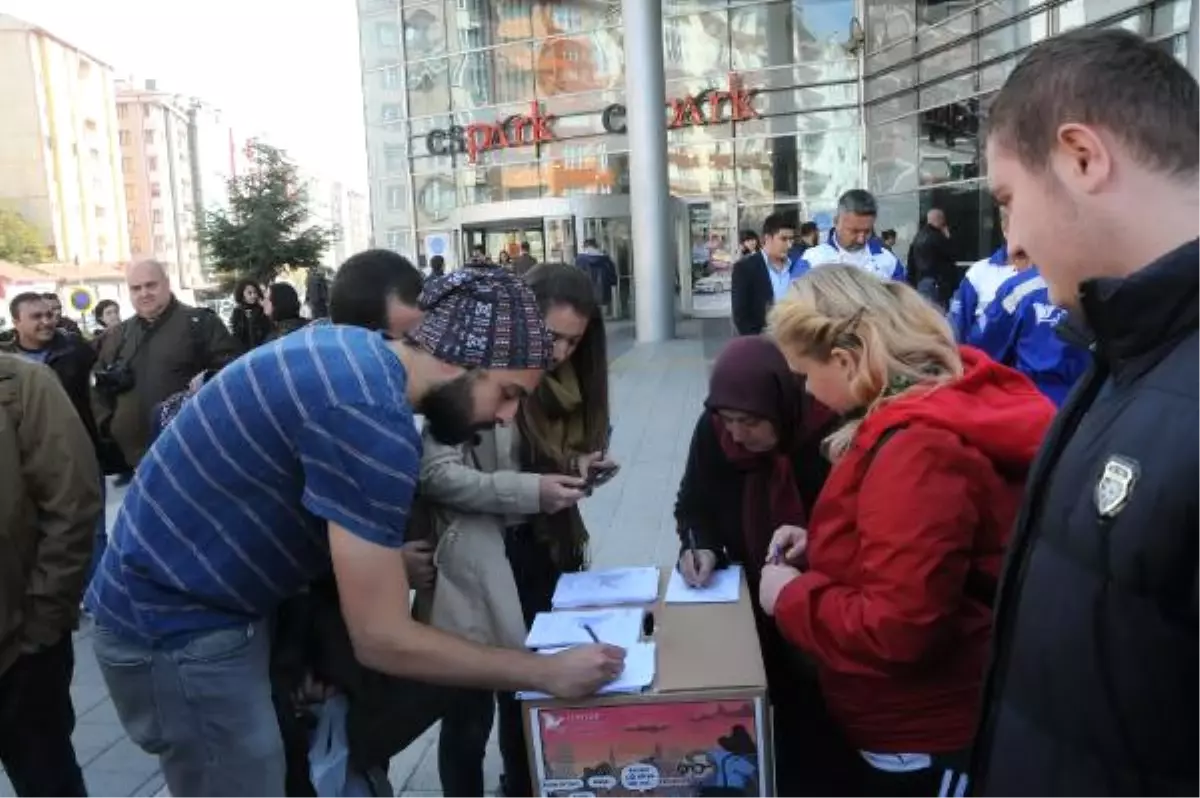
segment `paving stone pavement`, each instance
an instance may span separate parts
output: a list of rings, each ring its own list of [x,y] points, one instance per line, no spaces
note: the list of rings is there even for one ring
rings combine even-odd
[[[622,467],[617,476],[581,506],[592,538],[592,560],[595,568],[654,563],[667,566],[675,560],[677,544],[673,531],[673,503],[694,425],[704,398],[711,359],[728,336],[729,320],[681,321],[678,339],[660,344],[634,345],[631,326],[617,324],[609,331],[614,431],[610,454]],[[74,742],[91,796],[169,796],[155,758],[144,753],[126,737],[109,698],[90,647],[90,629],[85,626],[76,634],[76,667],[71,691],[78,719]],[[391,761],[388,775],[394,789],[402,796],[442,796],[436,763],[436,726]],[[501,767],[494,734],[485,763],[485,784],[497,788]],[[112,524],[124,490],[109,488],[107,509],[108,521]],[[0,771],[0,798],[14,795],[7,778]]]

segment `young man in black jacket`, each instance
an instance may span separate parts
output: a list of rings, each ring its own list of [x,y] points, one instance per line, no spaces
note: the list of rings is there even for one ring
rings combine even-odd
[[[987,679],[974,763],[975,792],[993,795],[1196,795],[1200,684],[1197,641],[1198,389],[1197,304],[1200,262],[1197,240],[1200,98],[1196,81],[1168,52],[1122,29],[1073,31],[1037,45],[1015,70],[990,106],[987,151],[991,189],[1009,217],[1008,251],[1023,251],[1039,266],[1052,302],[1068,308],[1072,322],[1090,338],[1095,363],[1064,405],[1035,463],[995,604],[994,652]]]

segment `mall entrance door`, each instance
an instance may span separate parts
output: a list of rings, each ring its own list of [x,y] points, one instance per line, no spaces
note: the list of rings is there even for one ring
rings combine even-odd
[[[615,266],[616,282],[608,312],[609,319],[632,319],[634,295],[631,218],[627,216],[615,217],[579,217],[578,223],[580,250],[587,240],[594,240],[601,251],[609,255]]]

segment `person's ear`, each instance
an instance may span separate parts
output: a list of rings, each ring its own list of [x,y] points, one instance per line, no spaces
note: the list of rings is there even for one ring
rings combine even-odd
[[[1083,194],[1091,194],[1101,189],[1111,176],[1113,165],[1109,147],[1096,128],[1078,123],[1067,123],[1058,128],[1052,158],[1053,167],[1060,180],[1076,192]]]
[[[856,375],[858,364],[858,356],[854,351],[847,349],[834,347],[830,354],[830,361],[836,364],[836,365],[848,382]]]

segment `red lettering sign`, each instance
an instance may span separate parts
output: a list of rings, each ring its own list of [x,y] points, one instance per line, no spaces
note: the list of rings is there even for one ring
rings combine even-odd
[[[668,101],[670,116],[668,127],[674,129],[690,126],[703,126],[730,121],[744,121],[760,117],[753,104],[757,91],[745,89],[738,74],[729,73],[726,90],[713,89],[702,92],[693,97],[687,96]],[[727,106],[729,110],[728,115],[723,112]]]
[[[492,123],[478,122],[467,125],[463,132],[464,146],[470,163],[475,163],[479,153],[497,149],[534,144],[541,142],[554,140],[555,136],[551,126],[556,117],[549,115],[544,115],[537,101],[530,103],[530,115],[515,115]]]

